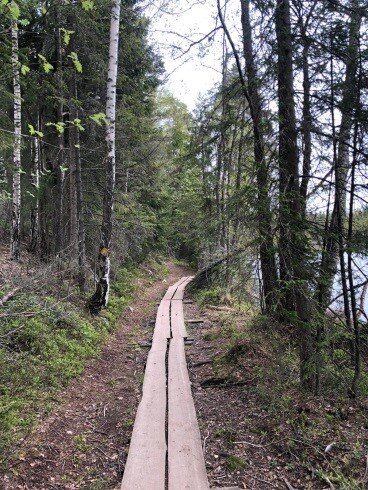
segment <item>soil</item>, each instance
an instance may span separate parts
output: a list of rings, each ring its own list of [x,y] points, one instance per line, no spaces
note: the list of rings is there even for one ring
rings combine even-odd
[[[120,327],[107,343],[98,359],[92,359],[87,366],[83,375],[73,380],[65,390],[59,394],[52,413],[40,422],[36,430],[20,444],[17,450],[17,459],[6,475],[0,475],[0,488],[5,490],[26,489],[42,490],[61,489],[65,490],[80,489],[91,490],[119,488],[127,455],[137,406],[140,400],[143,377],[148,348],[142,347],[151,337],[157,304],[170,284],[175,282],[181,277],[189,274],[188,269],[168,262],[169,273],[164,281],[155,281],[150,284],[142,280],[137,289],[138,297],[122,317]]]
[[[257,490],[274,488],[287,489],[287,481],[291,488],[305,488],[293,476],[289,474],[278,464],[274,449],[264,441],[264,436],[255,434],[252,419],[267,419],[267,414],[262,412],[256,404],[256,398],[250,376],[248,380],[227,380],[217,377],[213,367],[213,360],[226,350],[226,343],[207,339],[206,333],[218,322],[218,316],[212,311],[199,308],[197,304],[185,304],[185,318],[199,318],[205,321],[200,324],[194,324],[190,330],[190,337],[194,339],[193,344],[187,347],[187,360],[192,383],[194,400],[205,452],[205,458],[210,487],[234,487]]]
[[[278,410],[277,416],[269,411],[261,392],[260,373],[264,367],[272,365],[269,351],[259,344],[255,346],[248,342],[239,342],[237,350],[232,347],[233,364],[238,366],[230,374],[221,375],[222,369],[217,363],[225,356],[229,356],[229,346],[235,340],[210,334],[222,328],[224,315],[229,315],[241,330],[245,317],[230,308],[222,307],[217,311],[212,308],[200,307],[194,303],[185,305],[185,318],[203,319],[203,323],[191,324],[188,334],[195,341],[186,348],[187,359],[196,411],[202,437],[207,471],[211,487],[231,487],[260,490],[266,489],[301,490],[333,489],[354,490],[368,488],[368,455],[364,448],[354,455],[355,448],[361,448],[361,441],[367,440],[366,401],[362,400],[356,403],[346,400],[342,409],[343,417],[334,421],[331,427],[326,426],[325,417],[334,417],[338,410],[335,402],[327,397],[314,397],[296,390],[292,392],[285,386],[285,393],[292,401],[291,408],[284,411]],[[337,476],[336,470],[344,469],[344,473],[356,478],[328,480],[328,475]],[[318,477],[318,468],[324,474],[324,478]],[[272,386],[268,388],[271,400]],[[238,363],[233,361],[238,355]]]

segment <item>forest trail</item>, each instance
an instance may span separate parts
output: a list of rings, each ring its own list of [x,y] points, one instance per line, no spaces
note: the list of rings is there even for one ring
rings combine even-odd
[[[148,488],[155,490],[188,488],[195,490],[208,490],[209,486],[196,414],[191,389],[185,353],[185,346],[188,336],[184,319],[183,297],[185,288],[193,277],[184,277],[168,289],[158,308],[151,349],[147,360],[142,399],[138,409],[122,484],[122,490],[144,490]]]
[[[136,408],[140,399],[143,367],[147,356],[147,349],[141,348],[140,343],[149,338],[150,320],[155,317],[157,307],[156,303],[163,295],[168,286],[189,272],[186,268],[168,262],[169,273],[165,281],[156,281],[148,285],[142,281],[137,288],[138,296],[122,317],[120,328],[108,341],[98,359],[91,360],[83,375],[75,379],[58,397],[52,412],[18,447],[18,459],[7,474],[0,479],[0,487],[5,490],[26,489],[94,489],[119,488],[130,440]]]

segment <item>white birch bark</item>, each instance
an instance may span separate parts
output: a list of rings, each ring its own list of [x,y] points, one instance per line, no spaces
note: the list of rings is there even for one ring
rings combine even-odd
[[[105,162],[106,176],[105,190],[103,201],[103,218],[101,228],[101,238],[98,259],[98,281],[95,293],[91,301],[91,312],[98,313],[102,307],[107,305],[109,296],[110,284],[110,248],[112,232],[112,220],[114,200],[115,180],[116,163],[115,160],[115,129],[116,107],[116,92],[118,61],[119,30],[120,22],[120,14],[121,0],[112,0],[110,31],[109,56],[107,83],[106,114],[107,118],[106,134],[107,154]]]
[[[29,251],[34,252],[39,252],[40,229],[39,210],[39,198],[40,176],[39,167],[40,169],[40,144],[38,138],[34,138],[33,143],[33,161],[32,182],[32,186],[34,190],[36,195],[36,199],[35,204],[31,211],[31,217],[30,240]]]
[[[12,20],[11,31],[12,57],[11,56],[13,75],[13,85],[14,101],[13,105],[14,119],[14,135],[13,158],[13,171],[12,194],[12,219],[11,242],[11,258],[15,260],[19,260],[20,250],[20,222],[21,200],[21,183],[20,179],[21,165],[21,99],[20,76],[18,37],[18,28],[16,20]]]

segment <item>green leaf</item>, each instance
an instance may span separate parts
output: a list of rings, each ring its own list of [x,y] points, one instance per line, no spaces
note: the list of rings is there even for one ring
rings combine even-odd
[[[61,164],[60,169],[62,173],[65,173],[68,169],[68,167],[62,166]]]
[[[53,67],[47,60],[44,55],[38,54],[38,58],[39,58],[42,64],[43,70],[46,72],[44,73],[48,73],[54,69]]]
[[[7,3],[11,16],[14,19],[18,19],[20,15],[20,9],[18,5],[15,1],[10,2],[12,3]]]
[[[81,121],[79,118],[76,118],[72,123],[81,131],[85,131],[85,128],[82,126]]]
[[[93,0],[82,0],[82,7],[85,11],[89,11],[93,10],[94,6],[94,4]]]
[[[105,113],[101,112],[99,113],[94,114],[88,117],[94,121],[94,122],[100,126],[104,125],[102,124],[107,124],[107,118]]]
[[[65,123],[63,122],[51,123],[53,122],[49,122],[45,124],[47,125],[45,126],[51,126],[55,127],[56,131],[60,134],[63,134],[65,129]]]
[[[21,71],[22,75],[25,75],[29,73],[30,72],[30,68],[26,65],[22,64],[21,67]]]
[[[31,22],[27,19],[21,19],[20,21],[19,19],[19,24],[20,24],[24,27],[28,26],[30,23]]]
[[[72,60],[72,61],[77,72],[80,73],[84,70],[83,69],[82,65],[79,60],[77,53],[73,52],[71,52],[71,54],[67,56]]]
[[[30,134],[32,136],[36,136],[40,138],[42,138],[44,136],[43,132],[36,130],[32,124],[28,124],[29,135]]]
[[[64,29],[66,28],[60,28],[60,31],[63,32],[63,41],[66,46],[68,46],[70,42],[71,35],[74,34],[75,31]]]

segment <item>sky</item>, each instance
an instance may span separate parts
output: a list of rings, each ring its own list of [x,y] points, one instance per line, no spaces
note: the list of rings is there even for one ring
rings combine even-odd
[[[221,55],[222,31],[218,30],[212,40],[208,42],[208,38],[188,49],[192,43],[201,39],[211,32],[216,26],[216,0],[168,0],[165,5],[162,0],[155,2],[150,2],[147,7],[146,14],[151,20],[150,41],[158,50],[162,57],[166,71],[165,87],[176,97],[187,105],[189,110],[193,111],[199,96],[204,94],[221,80]]]

